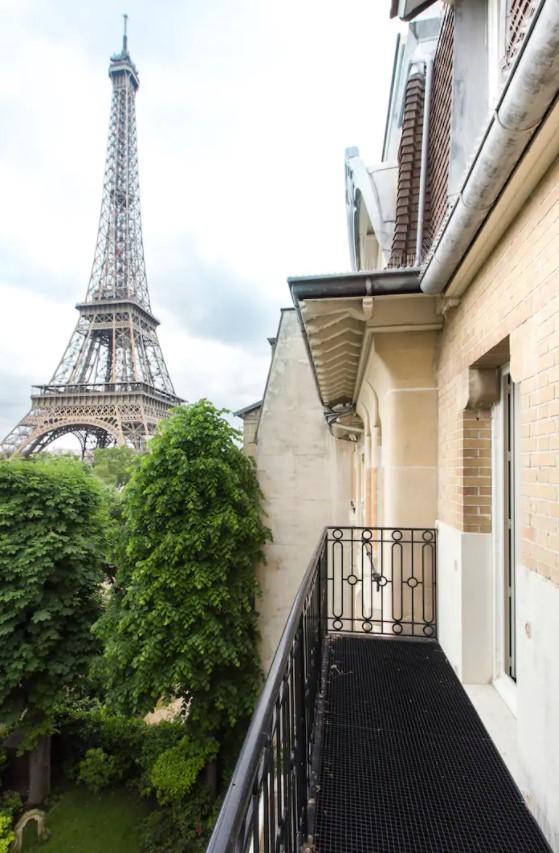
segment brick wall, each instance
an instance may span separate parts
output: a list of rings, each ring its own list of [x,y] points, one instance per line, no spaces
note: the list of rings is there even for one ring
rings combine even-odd
[[[463,297],[459,307],[448,312],[441,338],[438,365],[439,397],[439,519],[461,530],[473,532],[489,532],[491,528],[491,495],[490,412],[460,411],[457,401],[460,375],[529,320],[532,337],[527,358],[530,363],[520,384],[521,454],[521,551],[523,564],[559,584],[559,159],[542,181]]]

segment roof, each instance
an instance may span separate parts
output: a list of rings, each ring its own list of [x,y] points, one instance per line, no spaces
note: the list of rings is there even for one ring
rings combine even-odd
[[[248,405],[234,412],[233,411],[234,416],[242,418],[248,414],[262,407],[263,400]]]
[[[436,0],[391,0],[390,18],[398,17],[404,21],[409,21],[431,6]]]
[[[321,401],[327,409],[354,403],[366,360],[362,353],[371,342],[371,333],[377,329],[386,330],[393,325],[394,302],[415,296],[415,301],[408,305],[407,312],[397,311],[400,325],[405,312],[404,324],[414,328],[439,328],[440,318],[433,318],[433,304],[424,300],[419,292],[418,270],[413,268],[343,274],[331,276],[288,279],[296,308]]]
[[[400,145],[398,155],[398,180],[395,223],[390,262],[391,266],[413,266],[423,252],[417,250],[421,172],[425,85],[425,73],[418,71],[408,77],[404,99],[404,107]],[[428,205],[424,204],[426,219],[428,212]]]

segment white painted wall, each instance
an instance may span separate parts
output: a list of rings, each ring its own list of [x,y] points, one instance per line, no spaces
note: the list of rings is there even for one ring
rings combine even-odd
[[[465,533],[438,521],[438,577],[437,581],[439,641],[461,682],[472,684],[491,683],[493,676],[493,594],[492,539],[490,534]]]
[[[334,439],[327,426],[314,381],[303,339],[294,310],[283,310],[266,389],[256,439],[256,460],[258,477],[264,496],[264,508],[268,514],[267,523],[271,528],[275,540],[266,546],[267,564],[259,568],[258,573],[263,595],[257,606],[260,615],[261,655],[264,670],[269,668],[299,585],[324,527],[331,524],[354,524],[353,514],[350,521],[352,443]]]
[[[496,596],[503,592],[494,581],[494,552],[491,534],[467,534],[439,521],[438,525],[438,619],[440,643],[462,682],[476,685],[493,682],[500,693],[490,697],[492,703],[490,719],[497,725],[499,714],[512,733],[508,708],[502,703],[499,709],[498,695],[504,696],[516,717],[516,749],[506,740],[507,749],[518,758],[518,769],[514,775],[523,795],[554,850],[559,853],[559,588],[539,575],[520,566],[517,570],[517,684],[510,683],[513,701],[503,692],[502,681],[510,681],[498,670],[497,633],[503,630],[497,615]],[[484,707],[489,698],[472,690],[469,695],[487,725]],[[503,752],[503,745],[494,737],[497,748]]]
[[[535,573],[519,567],[517,577],[517,708],[518,743],[522,778],[522,792],[555,852],[559,852],[559,587]]]

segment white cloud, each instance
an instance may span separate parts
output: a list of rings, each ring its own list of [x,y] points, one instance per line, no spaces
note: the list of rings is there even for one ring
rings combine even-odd
[[[267,341],[258,354],[248,353],[239,346],[227,344],[186,334],[170,317],[165,316],[160,336],[176,389],[186,389],[189,403],[205,396],[221,407],[237,409],[260,398],[270,359],[270,348]]]
[[[142,77],[137,104],[145,251],[154,307],[163,322],[159,336],[177,392],[192,400],[204,395],[237,408],[262,394],[269,355],[265,338],[275,333],[277,308],[289,303],[286,275],[340,270],[348,267],[343,174],[344,147],[357,144],[371,162],[380,156],[396,28],[388,19],[388,4],[361,0],[286,0],[280,5],[253,0],[182,3],[177,0],[161,0],[157,10],[144,0],[130,0],[130,49]],[[0,145],[0,291],[10,326],[0,343],[4,392],[0,396],[0,425],[12,426],[14,397],[29,395],[28,383],[44,381],[52,374],[77,318],[72,305],[85,294],[95,244],[111,88],[106,72],[110,52],[118,48],[120,23],[112,0],[100,0],[94,5],[55,0],[50,3],[0,1],[4,23],[0,32],[0,111],[3,117]],[[240,331],[234,342],[228,332],[230,323]],[[247,322],[256,327],[256,334],[244,335]]]

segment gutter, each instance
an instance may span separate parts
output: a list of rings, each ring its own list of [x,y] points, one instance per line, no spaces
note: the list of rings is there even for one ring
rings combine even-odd
[[[458,267],[544,117],[558,90],[559,70],[559,0],[541,0],[516,62],[513,68],[445,226],[421,279],[421,291],[430,294],[442,293]]]
[[[393,62],[390,89],[388,103],[388,111],[383,140],[382,153],[382,161],[385,160],[389,129],[392,117],[392,111],[396,78],[397,70],[399,64],[400,54],[401,34],[398,32],[396,39],[396,43]]]
[[[299,310],[299,301],[314,298],[323,299],[341,297],[360,297],[416,293],[420,292],[418,268],[372,270],[351,273],[320,276],[289,277],[287,280],[296,310]]]
[[[419,282],[419,268],[406,268],[404,269],[390,269],[321,276],[290,277],[287,279],[312,372],[317,393],[326,415],[333,413],[331,408],[324,402],[319,384],[299,302],[310,299],[320,299],[421,293]],[[330,432],[333,425],[329,422]]]

